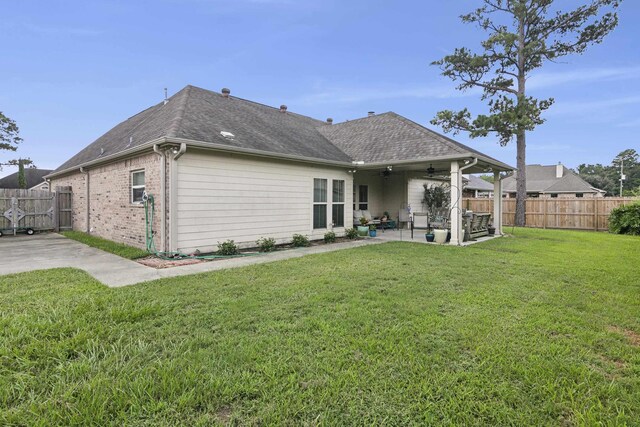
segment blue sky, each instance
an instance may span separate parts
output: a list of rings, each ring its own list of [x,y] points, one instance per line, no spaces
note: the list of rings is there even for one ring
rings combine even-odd
[[[58,1],[2,0],[1,36],[4,56],[0,70],[0,110],[18,122],[24,141],[18,155],[32,158],[40,168],[54,168],[119,122],[162,100],[164,86],[172,94],[189,84],[213,90],[229,87],[234,95],[276,106],[284,103],[293,111],[320,119],[331,117],[337,122],[365,116],[368,111],[394,111],[426,126],[438,110],[468,107],[475,113],[484,109],[476,92],[461,93],[430,64],[460,46],[477,47],[484,33],[460,22],[458,16],[475,8],[480,0],[451,1],[299,0],[248,0]],[[591,47],[584,55],[567,57],[560,63],[547,65],[529,81],[530,95],[556,98],[556,104],[546,115],[547,123],[528,135],[528,163],[552,164],[560,161],[573,168],[581,163],[608,163],[619,152],[629,147],[640,151],[640,1],[626,0],[620,10],[620,26],[600,45]],[[500,147],[495,137],[471,140],[461,133],[454,138],[514,166],[516,146]],[[17,155],[0,152],[0,161]],[[561,0],[562,5],[576,5],[576,0]],[[5,167],[0,176],[14,171]]]

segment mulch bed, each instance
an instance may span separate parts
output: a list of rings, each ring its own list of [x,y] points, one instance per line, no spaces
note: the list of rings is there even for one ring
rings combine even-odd
[[[165,259],[150,255],[136,260],[136,262],[149,267],[160,269],[196,264],[220,260],[229,259],[229,258],[200,259],[188,258]],[[281,245],[277,245],[275,251],[281,251],[285,250],[296,249],[292,244],[283,244]],[[309,242],[311,247],[327,245],[323,240],[314,240]],[[247,249],[241,249],[239,254],[257,253],[256,248],[249,248]],[[345,237],[337,237],[334,243],[339,243],[351,241]],[[198,254],[202,256],[216,254]]]

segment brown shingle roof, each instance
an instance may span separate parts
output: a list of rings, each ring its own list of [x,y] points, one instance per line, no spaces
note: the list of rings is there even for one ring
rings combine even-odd
[[[290,112],[283,113],[278,109],[232,96],[226,97],[221,94],[192,86],[187,86],[170,98],[166,104],[160,103],[145,110],[119,124],[60,166],[55,172],[66,170],[139,146],[161,137],[178,138],[245,149],[326,161],[348,163],[361,160],[367,163],[433,158],[445,156],[469,156],[480,155],[500,165],[504,164],[464,145],[430,130],[394,113],[388,113],[333,125],[315,119]],[[234,137],[231,141],[221,135],[221,131],[233,133]]]

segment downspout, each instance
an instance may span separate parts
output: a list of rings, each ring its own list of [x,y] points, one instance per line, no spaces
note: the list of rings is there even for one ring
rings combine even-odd
[[[86,232],[89,233],[91,232],[90,221],[90,176],[88,171],[83,168],[85,167],[80,167],[80,172],[85,175],[85,189],[86,211]]]
[[[478,162],[478,158],[473,158],[472,162],[459,168],[460,173],[461,172],[464,171],[464,170],[476,165]]]
[[[170,188],[169,192],[170,206],[169,217],[170,215],[170,251],[177,251],[177,238],[178,234],[177,225],[177,182],[178,178],[177,161],[187,150],[187,143],[181,143],[179,149],[175,151],[171,162],[170,174]]]
[[[166,206],[165,201],[166,197],[166,155],[164,151],[160,150],[158,144],[153,144],[153,151],[160,156],[160,162],[161,166],[160,173],[160,203],[162,208],[161,217],[161,250],[162,252],[166,251]]]

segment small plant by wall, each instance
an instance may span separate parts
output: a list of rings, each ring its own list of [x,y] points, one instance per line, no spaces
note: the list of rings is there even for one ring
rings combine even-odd
[[[327,243],[334,243],[336,240],[336,236],[335,232],[331,231],[328,232],[324,234],[324,242]]]
[[[260,252],[270,252],[275,250],[276,246],[276,242],[274,238],[272,238],[262,237],[256,241],[256,243],[258,247]]]
[[[292,243],[294,247],[306,247],[310,245],[309,239],[305,236],[300,234],[294,234],[292,238]]]
[[[358,237],[358,233],[357,229],[353,228],[350,228],[345,230],[345,237],[348,239],[353,240],[357,238]]]
[[[240,252],[238,247],[233,240],[229,240],[222,242],[218,242],[218,254],[227,256],[236,255]]]

